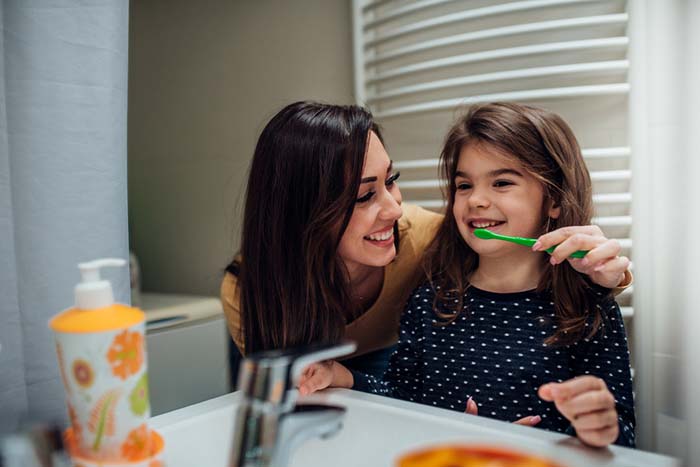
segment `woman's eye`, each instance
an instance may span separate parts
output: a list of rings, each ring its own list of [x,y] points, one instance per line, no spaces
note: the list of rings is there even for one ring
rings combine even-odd
[[[386,179],[385,184],[388,187],[390,187],[394,185],[394,184],[399,178],[401,174],[400,172],[396,172],[388,178]]]
[[[499,180],[495,182],[494,181],[494,186],[497,187],[503,187],[507,186],[515,184],[514,183],[508,180]]]
[[[375,192],[371,191],[366,194],[362,196],[356,200],[356,203],[363,203],[368,201],[374,196]]]

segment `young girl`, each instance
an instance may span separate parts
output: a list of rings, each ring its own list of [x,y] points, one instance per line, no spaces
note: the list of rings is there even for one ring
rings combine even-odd
[[[594,235],[574,235],[562,242],[552,257],[542,250],[561,241],[561,232],[544,235],[561,227],[591,223],[592,209],[591,182],[576,139],[568,126],[559,116],[533,107],[504,103],[475,106],[449,131],[441,157],[442,171],[449,183],[447,214],[426,254],[424,263],[429,280],[413,292],[401,319],[400,339],[383,380],[348,370],[335,361],[309,366],[299,387],[303,395],[325,387],[346,387],[460,411],[479,414],[577,435],[584,443],[599,447],[613,443],[633,447],[635,421],[628,349],[622,317],[609,289],[595,285],[576,271],[590,271],[592,281],[612,287],[619,282],[619,262],[629,260],[607,254],[615,245]],[[485,228],[501,234],[524,237],[541,237],[531,250],[518,244],[475,238],[474,229]],[[566,259],[576,249],[590,250],[584,259]]]

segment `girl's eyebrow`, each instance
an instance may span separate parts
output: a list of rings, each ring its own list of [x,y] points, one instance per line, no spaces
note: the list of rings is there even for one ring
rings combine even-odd
[[[506,168],[498,169],[490,172],[486,175],[490,177],[495,177],[503,175],[511,175],[521,177],[525,177],[520,172],[514,169]],[[469,178],[468,174],[461,171],[457,171],[454,176],[458,177]]]
[[[361,184],[373,182],[377,182],[377,177],[373,176],[372,177],[368,177],[364,178],[361,179]],[[391,172],[393,165],[393,161],[390,161],[390,163],[387,169],[387,174]]]

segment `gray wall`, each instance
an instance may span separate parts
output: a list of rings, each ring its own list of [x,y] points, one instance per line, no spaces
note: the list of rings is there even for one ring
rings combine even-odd
[[[129,194],[130,245],[140,260],[144,291],[217,295],[222,270],[239,244],[239,230],[247,170],[258,135],[269,118],[285,104],[305,98],[337,103],[353,103],[351,12],[349,0],[276,0],[246,1],[212,0],[194,2],[186,0],[154,0],[132,2],[130,13],[129,112],[128,116]]]

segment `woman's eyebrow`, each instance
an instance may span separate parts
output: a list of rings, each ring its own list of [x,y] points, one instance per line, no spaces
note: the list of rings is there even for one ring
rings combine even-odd
[[[363,178],[361,180],[361,184],[373,182],[377,182],[377,177],[375,176],[371,176],[373,177],[369,177]],[[390,173],[393,167],[393,161],[390,161],[390,163],[387,170],[387,173]]]

